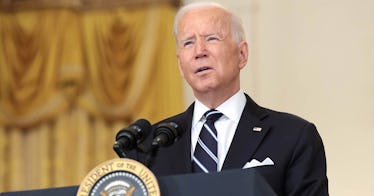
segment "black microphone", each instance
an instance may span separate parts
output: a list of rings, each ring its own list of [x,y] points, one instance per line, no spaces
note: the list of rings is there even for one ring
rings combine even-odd
[[[159,124],[157,128],[155,129],[154,138],[152,144],[152,146],[162,146],[166,147],[172,145],[175,141],[179,139],[179,137],[183,134],[183,130],[174,122],[166,122],[168,123],[163,123]]]
[[[117,154],[121,157],[126,157],[124,151],[128,151],[133,149],[137,147],[149,134],[152,129],[152,127],[149,121],[144,119],[140,119],[135,122],[129,125],[129,127],[124,128],[119,131],[116,136],[116,140],[114,146],[113,144],[113,148]]]
[[[168,122],[164,123],[160,123],[157,127],[154,132],[154,138],[152,142],[151,148],[144,162],[145,165],[149,167],[153,164],[153,158],[156,157],[158,150],[160,146],[166,147],[172,145],[173,143],[179,139],[179,137],[185,132],[174,122]]]

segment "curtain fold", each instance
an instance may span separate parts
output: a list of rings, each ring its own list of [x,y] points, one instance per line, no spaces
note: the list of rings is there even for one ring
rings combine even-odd
[[[175,56],[175,44],[172,35],[172,26],[175,9],[172,5],[164,5],[108,9],[77,10],[64,8],[30,9],[11,11],[0,11],[0,191],[7,191],[75,185],[79,184],[84,177],[95,165],[117,156],[112,149],[115,135],[119,129],[140,118],[146,118],[152,123],[183,110],[182,87]]]
[[[63,22],[64,17],[60,17],[61,12],[47,11],[48,10],[36,11],[13,12],[12,14],[6,13],[1,14],[1,25],[0,30],[2,42],[0,46],[0,58],[1,68],[0,72],[1,84],[1,100],[0,105],[1,111],[0,118],[0,122],[25,126],[31,125],[46,120],[56,110],[61,110],[65,105],[55,87],[56,73],[57,69],[60,65],[60,43],[62,40],[58,38],[62,34]]]

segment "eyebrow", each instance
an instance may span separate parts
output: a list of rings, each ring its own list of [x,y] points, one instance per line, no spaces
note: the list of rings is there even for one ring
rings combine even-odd
[[[206,37],[213,36],[217,36],[221,38],[223,38],[223,36],[216,32],[212,33],[210,33],[202,35],[197,35],[200,37]],[[179,40],[182,42],[189,41],[187,40],[195,39],[195,37],[197,36],[194,35],[190,36],[186,38]]]
[[[182,41],[182,43],[187,41],[190,40],[195,39],[195,35],[191,35],[193,36],[190,36],[186,38],[180,40],[181,43]]]
[[[219,33],[210,33],[206,35],[202,35],[205,37],[214,36],[212,35],[220,36]]]

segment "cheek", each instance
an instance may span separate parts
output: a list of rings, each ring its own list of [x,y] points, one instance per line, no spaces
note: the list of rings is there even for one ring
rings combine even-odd
[[[189,54],[185,52],[178,54],[178,63],[180,71],[184,73],[185,74],[187,74],[190,70],[188,69],[192,69],[192,61]]]
[[[184,78],[184,71],[180,64],[179,60],[178,63],[179,65],[178,66],[180,75]]]
[[[232,56],[226,56],[226,61],[222,61],[219,67],[219,75],[223,78],[230,78],[234,77],[238,74],[239,74],[241,68],[237,61],[232,58]]]
[[[190,71],[191,67],[190,65],[189,67],[189,63],[184,60],[186,59],[180,59],[182,58],[178,59],[178,66],[180,74],[183,78],[188,78],[190,74],[191,70]]]

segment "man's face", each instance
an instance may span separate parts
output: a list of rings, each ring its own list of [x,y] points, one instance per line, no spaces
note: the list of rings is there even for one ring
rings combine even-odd
[[[247,42],[238,43],[232,38],[231,27],[227,13],[218,8],[201,8],[203,9],[193,10],[185,13],[181,19],[178,26],[177,42],[177,57],[181,74],[191,86],[195,93],[205,93],[219,89],[226,91],[235,91],[239,90],[240,79],[239,78],[240,69],[244,67],[247,61]]]

